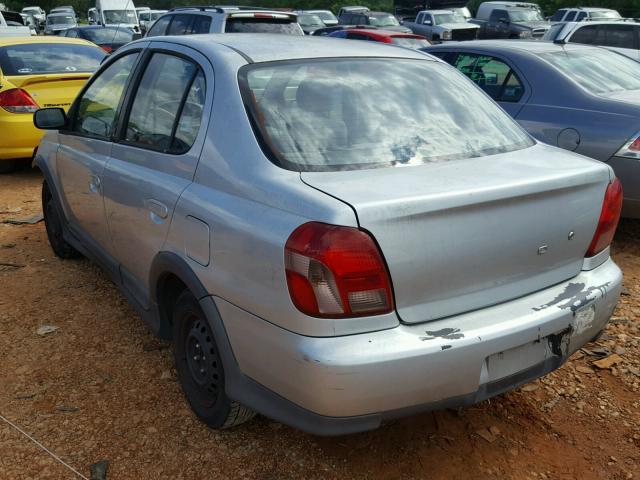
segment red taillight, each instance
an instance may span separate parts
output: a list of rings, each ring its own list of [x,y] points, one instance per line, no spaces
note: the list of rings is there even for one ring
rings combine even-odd
[[[107,53],[112,53],[113,51],[113,50],[112,46],[108,45],[101,45],[101,48]]]
[[[293,302],[300,311],[311,316],[333,318],[343,318],[387,313],[393,310],[393,301],[390,278],[380,252],[373,240],[368,234],[356,228],[337,226],[314,222],[310,222],[298,227],[290,236],[285,247],[285,263],[288,288]]]
[[[585,256],[590,258],[602,251],[611,244],[620,218],[623,200],[623,191],[620,181],[616,178],[613,182],[609,184],[605,193],[603,204],[597,228],[591,243]]]
[[[637,152],[639,152],[640,150],[640,137],[638,138],[636,138],[627,148],[632,151]]]
[[[25,90],[17,88],[13,88],[0,93],[0,107],[11,113],[34,113],[39,108],[37,104],[29,94]]]

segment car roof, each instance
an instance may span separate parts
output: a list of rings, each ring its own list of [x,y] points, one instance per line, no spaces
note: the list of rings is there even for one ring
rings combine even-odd
[[[529,40],[473,40],[452,44],[442,44],[429,47],[429,50],[449,49],[453,50],[471,48],[479,48],[496,52],[527,52],[536,54],[560,51],[570,52],[571,51],[586,51],[596,49],[600,49],[600,47],[594,45],[570,44],[558,44],[553,42]]]
[[[154,37],[142,39],[132,43],[148,41],[161,41],[184,45],[209,54],[214,57],[217,55],[217,45],[223,45],[235,51],[244,57],[248,61],[254,63],[287,60],[325,58],[360,57],[411,58],[434,60],[421,52],[397,48],[374,42],[358,42],[350,40],[330,39],[314,36],[296,37],[294,42],[289,35],[279,34],[208,34]]]
[[[576,10],[588,12],[601,11],[615,11],[615,10],[607,8],[601,7],[565,7],[558,10]]]
[[[448,9],[435,9],[431,10],[424,10],[427,12],[433,14],[441,14],[448,13],[446,14],[457,13],[452,10]]]
[[[570,27],[592,25],[640,25],[640,23],[638,22],[623,20],[619,20],[612,19],[608,20],[591,20],[587,22],[581,21],[561,22],[558,24],[563,24]]]
[[[82,39],[61,37],[51,35],[53,36],[33,36],[17,37],[19,36],[11,37],[0,37],[0,47],[12,45],[33,44],[67,44],[86,45],[98,48],[94,43]]]

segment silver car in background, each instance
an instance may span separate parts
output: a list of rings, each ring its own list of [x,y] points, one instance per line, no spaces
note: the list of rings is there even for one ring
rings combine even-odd
[[[249,419],[255,411],[315,434],[335,435],[377,428],[384,420],[430,409],[468,405],[496,395],[550,372],[605,328],[621,290],[621,273],[608,254],[623,200],[620,185],[609,166],[535,141],[522,128],[451,66],[421,53],[377,44],[305,37],[292,41],[285,35],[222,35],[154,37],[130,43],[111,56],[78,96],[67,117],[61,109],[41,109],[35,115],[35,124],[47,131],[38,149],[36,161],[44,174],[43,205],[48,236],[55,253],[64,259],[83,253],[104,267],[156,334],[173,340],[177,374],[195,414],[212,427],[230,427]]]
[[[78,25],[77,20],[75,16],[71,13],[52,13],[47,16],[45,27],[44,31],[45,35],[56,35],[65,30],[79,26]]]

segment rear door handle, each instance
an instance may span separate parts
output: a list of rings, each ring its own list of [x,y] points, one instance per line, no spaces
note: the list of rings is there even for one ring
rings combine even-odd
[[[166,205],[159,201],[152,199],[148,199],[146,202],[146,206],[149,211],[154,214],[158,217],[162,219],[166,219],[168,215],[168,209]]]

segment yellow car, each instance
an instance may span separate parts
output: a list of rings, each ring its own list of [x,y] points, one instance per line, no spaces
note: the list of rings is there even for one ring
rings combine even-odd
[[[67,109],[87,80],[98,67],[105,54],[101,48],[85,40],[46,36],[19,37],[0,37],[0,173],[11,171],[25,159],[32,159],[43,133],[33,125],[33,113],[39,108],[58,106]]]

